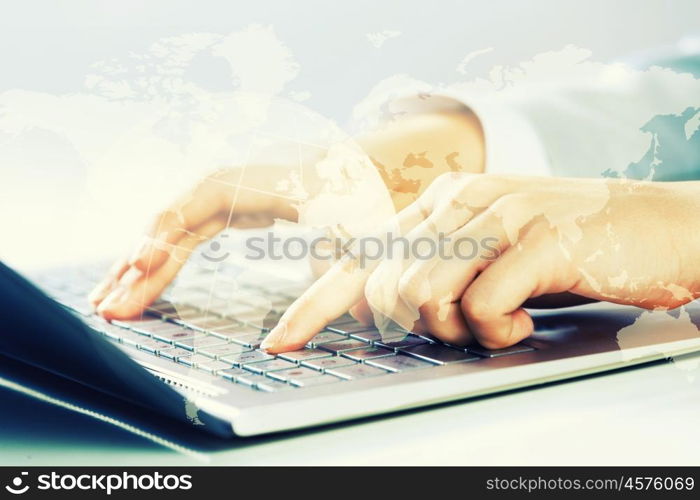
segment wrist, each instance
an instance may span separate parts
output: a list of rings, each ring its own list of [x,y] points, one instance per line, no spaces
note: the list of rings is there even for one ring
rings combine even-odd
[[[465,111],[431,112],[406,115],[385,125],[379,129],[358,139],[359,143],[373,161],[398,210],[413,202],[435,178],[446,172],[457,171],[479,173],[483,172],[485,159],[483,134],[479,120],[472,112]]]
[[[678,230],[675,244],[677,248],[683,249],[681,253],[681,274],[687,284],[685,285],[694,299],[700,298],[700,216],[700,182],[669,183],[678,201],[674,209],[677,215],[676,226]]]

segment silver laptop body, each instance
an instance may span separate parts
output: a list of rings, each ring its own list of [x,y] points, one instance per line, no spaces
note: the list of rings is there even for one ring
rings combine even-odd
[[[332,323],[302,351],[271,357],[256,349],[268,328],[305,285],[269,275],[251,275],[236,286],[270,299],[266,316],[256,315],[254,320],[227,322],[226,311],[216,310],[216,297],[211,294],[209,271],[199,270],[200,288],[196,279],[188,282],[190,304],[161,300],[140,319],[109,324],[90,314],[83,297],[101,273],[87,268],[42,273],[34,281],[53,298],[80,316],[96,335],[116,345],[136,363],[186,398],[189,419],[196,423],[198,411],[229,423],[234,435],[250,436],[344,421],[479,396],[633,366],[700,350],[700,338],[696,329],[687,327],[700,313],[694,303],[672,314],[604,304],[597,304],[545,312],[533,312],[537,330],[532,337],[508,349],[489,351],[476,346],[464,348],[441,344],[433,338],[400,331],[388,337],[344,317]]]

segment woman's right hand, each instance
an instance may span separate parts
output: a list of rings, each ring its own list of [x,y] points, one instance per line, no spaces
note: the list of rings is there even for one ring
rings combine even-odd
[[[532,299],[548,298],[549,306],[570,305],[572,298],[582,301],[605,301],[653,310],[674,308],[700,297],[700,272],[697,265],[699,244],[698,218],[700,182],[648,182],[619,179],[573,179],[452,173],[441,176],[411,205],[402,210],[379,236],[388,243],[390,233],[403,236],[405,245],[384,245],[372,256],[358,243],[356,252],[339,261],[290,306],[261,346],[274,354],[299,349],[330,322],[350,309],[362,323],[384,325],[390,319],[412,332],[429,333],[449,344],[466,345],[475,340],[490,350],[513,345],[531,334],[535,324],[525,308]],[[442,242],[448,251],[438,251]]]

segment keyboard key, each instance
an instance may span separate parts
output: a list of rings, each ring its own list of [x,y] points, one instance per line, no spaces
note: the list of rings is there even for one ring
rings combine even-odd
[[[236,325],[230,319],[217,317],[210,315],[180,321],[181,325],[200,331],[209,331],[217,328],[229,326],[233,324]]]
[[[119,340],[124,344],[134,346],[138,346],[142,342],[150,338],[128,330],[124,330],[119,336]]]
[[[363,341],[368,343],[372,343],[376,341],[381,341],[382,337],[379,331],[375,329],[349,334],[351,338]]]
[[[166,349],[159,351],[159,356],[169,359],[176,362],[181,358],[193,356],[193,352],[181,348],[175,347],[171,347],[170,349]]]
[[[129,356],[134,356],[136,351],[138,350],[137,346],[135,345],[124,344],[116,342],[115,343],[115,347],[116,347],[124,352]],[[115,342],[111,339],[107,339],[111,342]]]
[[[95,330],[101,334],[113,339],[118,339],[121,333],[124,329],[113,325],[102,319],[96,316],[85,318],[86,323],[91,329]]]
[[[105,329],[100,332],[101,333],[107,338],[114,341],[119,341],[121,337],[122,331],[119,331],[122,329],[115,328],[113,329]]]
[[[183,329],[181,326],[161,321],[159,324],[154,323],[152,324],[140,326],[136,325],[131,328],[138,333],[155,337],[156,336],[162,334],[167,334],[175,332],[182,331]]]
[[[177,312],[177,308],[172,302],[165,300],[159,300],[147,307],[147,311],[151,314],[161,316],[164,314],[173,314]]]
[[[267,330],[271,330],[273,328],[278,324],[282,316],[282,313],[272,312],[270,314],[261,320],[255,321],[250,321],[246,322],[246,324]]]
[[[257,388],[262,391],[267,392],[278,392],[293,389],[295,388],[295,386],[282,382],[274,380],[269,379],[262,381],[257,382]]]
[[[424,344],[399,350],[401,352],[417,358],[425,360],[435,364],[442,365],[460,362],[474,361],[480,359],[480,357],[438,344]]]
[[[352,323],[357,321],[351,316],[351,315],[347,313],[332,321],[327,325],[330,326],[337,326]]]
[[[252,387],[256,387],[260,383],[265,383],[271,380],[262,375],[253,374],[249,372],[235,377],[235,382]]]
[[[320,372],[304,367],[297,367],[295,368],[272,372],[269,373],[269,377],[279,380],[283,381],[287,381],[294,382],[311,377],[316,377],[321,376]]]
[[[319,358],[323,358],[333,356],[329,352],[317,349],[303,349],[301,350],[278,354],[280,358],[294,362],[301,362],[307,360]]]
[[[194,306],[184,305],[177,305],[172,313],[163,313],[162,316],[170,321],[175,322],[186,320],[192,318],[198,317],[202,315],[202,311],[198,308]]]
[[[198,351],[201,349],[214,346],[223,346],[228,345],[228,342],[222,338],[210,335],[202,336],[184,339],[175,342],[175,345],[193,351]]]
[[[259,334],[261,331],[261,329],[241,324],[231,323],[230,325],[215,328],[210,331],[210,334],[226,339],[230,339],[237,336],[241,336],[255,334]]]
[[[365,325],[353,319],[353,321],[331,326],[329,324],[326,328],[335,332],[349,334],[358,332],[372,330],[376,329],[372,326]]]
[[[292,362],[281,359],[274,359],[266,361],[258,362],[250,364],[243,365],[243,368],[248,370],[254,373],[261,374],[265,374],[269,372],[282,370],[286,369],[295,368],[296,364]]]
[[[219,358],[225,356],[237,354],[248,351],[251,349],[238,344],[225,344],[223,345],[211,346],[198,349],[197,348],[197,352],[213,358]]]
[[[153,313],[169,320],[174,321],[196,317],[202,314],[200,310],[191,306],[177,305],[170,304],[169,306],[158,307],[154,308],[149,308],[149,312]]]
[[[179,293],[178,300],[183,303],[198,309],[200,312],[199,316],[206,316],[213,317],[220,316],[219,311],[226,308],[228,301],[215,297],[206,292],[190,294],[183,295]],[[185,318],[191,320],[196,316]]]
[[[229,337],[231,341],[240,345],[253,349],[259,348],[262,342],[267,336],[268,332],[264,332],[260,331],[259,333],[247,335],[241,335],[233,337]]]
[[[303,387],[310,387],[329,384],[339,382],[343,379],[341,379],[331,375],[321,375],[316,377],[311,377],[299,379],[296,379],[291,382],[294,386]]]
[[[274,310],[283,311],[287,309],[293,302],[293,300],[285,296],[278,296],[276,297],[271,297],[271,304]]]
[[[427,368],[435,366],[434,364],[415,358],[410,357],[402,354],[395,355],[397,356],[386,357],[369,360],[368,359],[367,364],[394,372],[399,372],[423,368]]]
[[[217,373],[224,378],[231,381],[235,381],[236,377],[243,375],[247,375],[251,373],[239,368],[230,368],[228,369],[221,370]]]
[[[392,350],[382,348],[374,347],[369,347],[371,348],[366,348],[343,352],[342,356],[359,362],[371,359],[388,356],[395,356],[395,352]]]
[[[209,373],[216,374],[224,370],[228,370],[233,368],[231,363],[226,362],[218,360],[213,360],[207,357],[208,361],[201,361],[196,364],[197,368],[201,370]]]
[[[314,359],[302,362],[302,366],[305,366],[316,370],[323,371],[327,369],[335,368],[343,366],[347,366],[355,364],[356,362],[350,359],[342,357],[335,356],[331,357]]]
[[[99,332],[101,333],[108,338],[112,340],[119,340],[124,330],[118,327],[108,327],[103,329]]]
[[[167,342],[173,343],[182,340],[186,339],[190,339],[203,336],[202,333],[180,327],[176,328],[178,329],[173,330],[169,330],[157,332],[152,334],[151,336],[156,339]]]
[[[281,317],[280,313],[270,311],[268,307],[266,310],[253,311],[245,314],[238,314],[232,317],[236,320],[246,324],[246,325],[261,329],[268,329],[274,327],[278,322]]]
[[[534,351],[534,348],[523,344],[517,344],[506,348],[493,350],[486,349],[480,346],[471,346],[467,348],[467,352],[483,357],[491,358],[527,352]]]
[[[253,350],[249,351],[245,351],[237,354],[228,355],[226,356],[222,356],[218,357],[224,361],[230,362],[238,366],[261,361],[266,361],[274,358],[273,356],[261,351],[257,350]]]
[[[262,297],[245,297],[245,296],[235,302],[230,303],[227,308],[227,315],[236,318],[240,315],[248,315],[255,314],[264,316],[270,310],[269,306],[269,302]]]
[[[393,327],[388,328],[382,333],[375,328],[359,332],[351,333],[349,337],[371,343],[392,340],[400,340],[404,338],[408,335],[408,332]]]
[[[418,345],[427,344],[428,340],[422,337],[417,336],[412,334],[410,334],[402,338],[393,339],[388,339],[377,341],[375,341],[374,345],[391,349],[396,350],[409,347]]]
[[[348,339],[340,341],[320,344],[318,348],[334,353],[339,353],[350,350],[368,347],[368,344],[359,340],[353,339]]]
[[[164,342],[159,341],[155,339],[144,337],[144,339],[138,344],[138,348],[142,350],[146,351],[152,354],[157,354],[163,350],[172,348],[172,345]]]
[[[328,373],[345,379],[351,380],[383,375],[388,373],[388,372],[379,368],[362,364],[355,364],[355,365],[330,369],[325,371]]]
[[[347,339],[347,336],[337,333],[329,331],[322,331],[312,338],[307,344],[307,346],[313,348],[318,347],[321,343],[335,342]]]
[[[143,319],[129,320],[111,320],[111,323],[116,326],[133,330],[144,331],[145,333],[149,333],[149,328],[172,328],[175,326],[167,323],[162,320],[151,317],[147,317]]]
[[[195,367],[199,365],[197,364],[212,362],[213,360],[206,356],[199,354],[195,354],[189,353],[189,356],[179,356],[177,360],[179,364],[180,363],[188,366]],[[232,367],[232,364],[228,364],[228,367]]]

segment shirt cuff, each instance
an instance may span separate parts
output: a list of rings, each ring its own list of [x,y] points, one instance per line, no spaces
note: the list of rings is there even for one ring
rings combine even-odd
[[[552,172],[547,154],[542,142],[534,129],[525,117],[512,108],[498,95],[466,95],[462,93],[445,90],[436,93],[412,94],[407,93],[398,97],[394,96],[388,108],[400,113],[414,113],[444,111],[461,111],[474,113],[480,121],[484,133],[485,147],[485,172],[497,174],[514,174],[540,176],[551,176]]]

